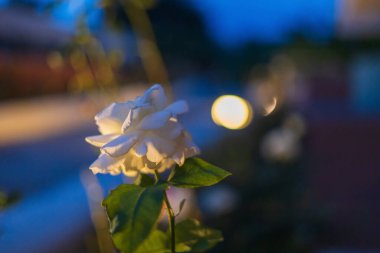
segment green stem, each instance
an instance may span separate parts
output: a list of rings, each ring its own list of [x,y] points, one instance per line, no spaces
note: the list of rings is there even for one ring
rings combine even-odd
[[[168,199],[166,191],[164,191],[164,201],[166,205],[168,213],[169,222],[171,237],[171,249],[172,253],[176,253],[175,246],[175,216],[172,208]]]
[[[166,191],[164,191],[164,201],[167,208],[168,217],[169,223],[170,232],[171,236],[171,245],[170,243],[172,253],[176,253],[175,244],[175,217],[174,212],[170,204]],[[156,170],[155,173],[156,183],[159,181],[160,177],[158,172]]]
[[[160,178],[159,174],[155,169],[154,173],[155,171],[154,177],[155,181],[155,185],[156,184],[159,182]]]

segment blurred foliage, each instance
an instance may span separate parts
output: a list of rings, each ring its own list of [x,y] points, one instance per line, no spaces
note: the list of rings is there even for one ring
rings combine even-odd
[[[115,51],[106,52],[100,42],[93,35],[86,25],[83,17],[78,23],[78,30],[67,49],[67,54],[70,64],[74,71],[74,74],[69,82],[68,89],[74,92],[81,92],[90,90],[95,88],[101,90],[113,89],[117,87],[118,81],[116,72],[121,67],[122,61],[121,56]]]
[[[323,224],[322,216],[314,210],[318,210],[308,200],[305,176],[306,172],[302,154],[296,159],[289,161],[273,161],[264,157],[261,151],[261,146],[266,135],[271,131],[282,125],[290,113],[289,108],[283,108],[266,117],[256,118],[251,127],[241,131],[232,133],[215,145],[212,150],[206,150],[205,155],[212,161],[216,161],[221,165],[230,168],[234,176],[226,180],[229,186],[233,187],[239,200],[233,211],[217,215],[210,215],[206,216],[207,223],[223,231],[226,240],[212,251],[220,253],[226,252],[249,253],[263,252],[268,253],[289,252],[300,253],[313,251]]]
[[[143,82],[168,84],[173,80],[196,73],[208,75],[212,77],[216,83],[223,83],[227,80],[234,82],[238,85],[245,85],[244,80],[248,77],[253,66],[260,64],[267,64],[273,56],[279,53],[285,53],[292,56],[302,66],[308,66],[315,61],[327,62],[339,59],[343,61],[349,58],[357,52],[379,50],[380,44],[378,39],[368,39],[344,40],[337,38],[322,42],[306,40],[302,34],[294,32],[292,39],[283,44],[268,44],[256,42],[250,42],[238,48],[231,49],[221,48],[216,41],[212,39],[199,13],[189,6],[188,2],[164,0],[100,0],[83,8],[71,43],[64,48],[29,48],[26,41],[14,46],[16,50],[25,52],[34,51],[47,52],[47,61],[53,62],[49,67],[53,66],[52,71],[45,71],[46,67],[40,63],[36,64],[33,78],[27,79],[28,85],[20,84],[27,82],[20,77],[14,76],[24,76],[29,73],[15,74],[20,70],[9,65],[3,67],[0,84],[3,89],[2,98],[8,98],[16,96],[33,96],[37,94],[48,94],[68,91],[83,92],[96,89],[104,90],[113,90],[119,85],[136,82]],[[138,52],[125,52],[121,50],[105,49],[102,43],[102,32],[113,30],[129,35],[133,42],[129,45],[133,51],[137,48]],[[38,13],[53,11],[65,2],[61,0],[41,1],[18,0],[9,2],[9,6],[33,9]],[[97,26],[89,26],[89,18],[91,11],[100,9],[103,14],[99,16]],[[55,67],[54,63],[48,55],[59,53],[61,58],[61,67]],[[137,57],[130,61],[126,61],[126,57],[136,53]],[[36,87],[33,89],[26,89],[30,86]],[[49,79],[50,85],[45,81]]]
[[[0,210],[4,209],[13,204],[17,202],[22,197],[17,193],[13,193],[9,194],[0,191]]]

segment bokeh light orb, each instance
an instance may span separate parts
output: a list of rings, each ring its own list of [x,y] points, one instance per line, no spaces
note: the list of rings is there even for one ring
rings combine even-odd
[[[248,126],[252,119],[253,115],[253,111],[251,106],[249,102],[240,97],[233,95],[223,95],[216,99],[212,105],[211,114],[213,120],[216,124],[232,130],[242,129]]]
[[[264,109],[263,116],[268,116],[276,109],[277,105],[277,97],[273,97],[271,101],[269,101],[265,106],[264,104]]]

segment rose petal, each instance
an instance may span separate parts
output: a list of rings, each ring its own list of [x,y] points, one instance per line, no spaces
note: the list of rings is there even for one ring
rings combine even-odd
[[[186,132],[185,131],[184,140],[184,146],[185,144],[184,152],[185,158],[191,157],[196,155],[200,154],[200,150],[198,146],[193,142],[190,135]]]
[[[108,134],[106,135],[99,135],[86,137],[85,140],[92,145],[97,147],[101,147],[112,140],[119,136],[120,135],[114,134]]]
[[[104,135],[109,134],[121,134],[121,123],[117,120],[109,118],[105,118],[96,122],[97,126],[98,124],[98,129],[100,133]]]
[[[188,109],[187,103],[184,101],[177,101],[166,108],[165,110],[156,112],[149,115],[142,119],[141,124],[140,122],[139,128],[143,130],[147,130],[158,129],[165,126],[171,117],[181,114],[187,111]]]
[[[146,91],[142,98],[142,100],[146,103],[152,104],[156,109],[157,110],[161,110],[165,107],[167,98],[161,85],[157,84],[155,84]]]
[[[148,142],[147,147],[147,153],[146,155],[148,160],[155,163],[159,163],[160,161],[164,159],[163,153],[162,155],[152,143]]]
[[[155,135],[145,136],[144,140],[147,146],[147,151],[146,156],[148,160],[152,162],[157,163],[161,162],[164,158],[174,153],[176,147],[175,142],[160,137]]]
[[[145,155],[146,155],[147,151],[147,147],[145,143],[146,142],[141,142],[137,143],[134,147],[134,149],[136,156],[141,157]]]
[[[123,172],[126,176],[131,177],[135,177],[140,173],[136,170],[131,170],[131,169],[129,170],[123,170]]]
[[[128,114],[133,105],[132,106],[132,102],[128,101],[129,102],[121,102],[123,103],[116,102],[111,104],[95,116],[95,119],[96,121],[101,120],[105,118],[110,118],[117,119],[121,121],[124,121],[125,118]]]
[[[125,133],[125,132],[132,124],[133,119],[134,109],[131,109],[128,114],[124,122],[123,123],[121,129],[122,127],[122,132]]]
[[[200,154],[200,149],[195,145],[193,145],[193,146],[185,148],[184,152],[185,158],[187,158],[195,156]]]
[[[109,173],[113,175],[121,174],[120,173],[122,164],[124,159],[120,159],[111,157],[106,154],[103,153],[99,155],[98,159],[94,161],[95,162],[91,164],[90,169],[95,174],[99,173],[104,174]]]
[[[184,164],[185,158],[184,152],[181,152],[179,151],[175,153],[172,157],[175,162],[180,166],[182,166]]]
[[[181,114],[186,113],[189,109],[187,102],[183,100],[179,100],[171,104],[165,108],[165,110],[170,111],[174,117],[175,116]]]
[[[184,130],[183,126],[179,123],[174,121],[169,120],[165,126],[161,128],[156,130],[155,133],[164,138],[167,138],[172,140],[177,138],[178,137],[182,134]]]
[[[142,130],[146,130],[157,129],[162,127],[167,123],[171,116],[171,114],[169,111],[163,110],[165,111],[161,111],[154,113],[151,114],[142,119],[142,120],[138,128]]]
[[[137,141],[139,136],[140,135],[136,132],[132,132],[132,133],[121,135],[108,143],[102,147],[102,150],[109,155],[113,157],[117,157],[122,155],[128,152]]]
[[[143,158],[135,156],[133,153],[133,155],[129,153],[127,156],[126,163],[125,161],[125,166],[127,169],[131,169],[140,170],[144,165],[144,163]]]
[[[122,125],[122,132],[124,133],[137,122],[138,122],[147,115],[155,111],[153,107],[154,106],[148,105],[150,104],[136,105],[139,103],[135,103],[135,105],[132,109],[131,107],[131,109]]]
[[[132,107],[132,102],[128,102],[124,103],[113,103],[106,108],[95,116],[95,121],[99,128],[99,130],[102,134],[119,133],[121,132],[121,128],[122,124],[127,116],[129,112]]]

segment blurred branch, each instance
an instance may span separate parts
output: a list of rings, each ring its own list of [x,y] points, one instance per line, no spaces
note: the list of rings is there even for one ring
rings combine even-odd
[[[104,211],[102,207],[101,208],[101,203],[104,198],[103,190],[96,177],[91,172],[87,171],[83,171],[80,176],[82,184],[84,188],[88,201],[91,217],[92,222],[94,226],[97,238],[99,249],[101,253],[115,253],[113,245],[108,229],[108,221]]]
[[[157,45],[155,37],[150,20],[146,11],[145,6],[138,1],[120,0],[120,1],[124,8],[124,10],[129,19],[131,23],[132,28],[137,36],[137,43],[140,56],[149,81],[151,83],[159,83],[163,85],[167,93],[169,100],[171,100],[172,96],[172,91],[170,85],[166,68],[162,57],[159,49]]]
[[[114,67],[110,62],[106,53],[103,47],[91,33],[82,19],[78,24],[78,32],[73,41],[73,48],[70,53],[71,64],[76,73],[74,78],[71,83],[70,88],[75,91],[79,91],[93,88],[97,88],[103,91],[111,91],[117,88],[117,79],[114,72]]]

